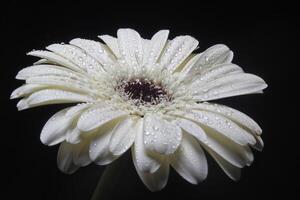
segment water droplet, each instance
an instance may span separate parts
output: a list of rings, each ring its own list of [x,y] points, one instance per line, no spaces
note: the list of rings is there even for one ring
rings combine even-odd
[[[104,53],[104,50],[101,48],[99,48],[98,51],[100,54]]]
[[[158,131],[160,129],[156,126],[155,126],[152,128],[156,131]]]

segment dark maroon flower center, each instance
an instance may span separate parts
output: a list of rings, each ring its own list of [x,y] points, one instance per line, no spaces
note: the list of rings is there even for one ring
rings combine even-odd
[[[121,82],[118,87],[118,91],[119,89],[128,99],[135,100],[136,104],[150,104],[155,105],[163,101],[168,101],[170,100],[170,96],[161,84],[153,82],[153,81],[145,79],[131,79],[133,80],[125,81],[121,81]]]

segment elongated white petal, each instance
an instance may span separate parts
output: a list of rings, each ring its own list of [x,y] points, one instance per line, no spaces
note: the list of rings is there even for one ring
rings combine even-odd
[[[136,124],[136,119],[133,119],[129,117],[129,118],[126,119],[122,121],[117,125],[112,134],[110,141],[109,148],[111,152],[115,155],[120,155],[122,154],[130,148],[133,143],[135,139],[136,132],[136,128],[138,128],[139,124]]]
[[[80,74],[67,68],[65,68],[60,66],[52,65],[47,65],[43,64],[45,65],[35,65],[27,67],[19,71],[16,77],[16,79],[24,80],[27,79],[31,77],[48,75],[52,75],[62,77],[68,77],[80,80],[85,78]]]
[[[206,103],[200,103],[190,107],[189,109],[196,109],[205,110],[223,115],[223,116],[228,118],[235,122],[239,125],[246,128],[254,134],[261,135],[262,131],[258,124],[251,118],[245,114],[237,110],[223,105]]]
[[[222,44],[218,44],[211,47],[204,51],[194,64],[193,67],[191,67],[188,73],[189,76],[192,76],[197,74],[201,74],[203,71],[208,69],[214,66],[222,64],[226,64],[231,63],[233,56],[233,54],[228,47]]]
[[[193,122],[190,120],[185,119],[181,118],[177,118],[179,119],[176,119],[177,124],[186,132],[190,134],[196,138],[200,141],[204,143],[208,142],[207,141],[207,137],[206,134],[202,128],[197,124]]]
[[[91,141],[89,149],[89,153],[90,159],[94,161],[96,164],[100,165],[104,165],[108,164],[117,158],[118,156],[113,155],[109,150],[109,142],[113,132],[112,132],[117,123],[117,121],[110,121],[104,125],[95,132],[95,135]]]
[[[77,123],[78,119],[82,112],[92,106],[93,105],[88,103],[84,103],[82,104],[77,104],[77,105],[72,107],[66,112],[65,117],[73,119],[73,123],[72,123],[71,127],[68,128],[66,135],[66,141],[73,144],[77,144],[82,141],[83,138],[80,136],[83,134],[82,131],[77,128]]]
[[[239,74],[235,74],[228,76],[222,77],[215,79],[213,79],[205,84],[201,85],[195,85],[198,89],[198,93],[204,92],[204,93],[209,91],[215,88],[221,88],[225,86],[230,86],[230,87],[235,84],[241,84],[239,85],[248,84],[253,84],[258,83],[256,84],[261,84],[266,83],[261,78],[252,74],[243,73]],[[232,89],[234,89],[233,86]]]
[[[252,74],[240,73],[242,74],[234,74],[229,76],[223,77],[217,79],[207,83],[202,86],[195,86],[191,88],[192,91],[195,96],[192,98],[202,101],[206,101],[218,99],[228,97],[234,96],[254,93],[259,92],[266,88],[267,84],[259,77]]]
[[[99,73],[104,72],[103,68],[102,67],[95,59],[88,55],[80,49],[76,47],[71,45],[53,44],[45,48],[63,57],[72,62],[82,69],[84,71],[91,75],[95,75],[95,73]]]
[[[81,142],[82,141],[80,135],[81,135],[81,131],[76,127],[72,127],[74,128],[68,128],[67,132],[66,130],[65,140],[69,143],[73,144],[77,144]]]
[[[199,54],[197,54],[192,57],[186,64],[182,69],[180,72],[181,79],[183,79],[187,77],[189,74],[190,76],[189,72],[194,65],[197,61],[201,55],[201,53]]]
[[[59,64],[52,61],[51,61],[43,58],[33,63],[35,65],[50,64],[57,65]]]
[[[259,136],[255,136],[257,142],[253,145],[251,145],[253,148],[259,151],[262,151],[264,146],[264,143],[261,137]]]
[[[46,85],[34,84],[25,84],[21,86],[13,91],[10,97],[12,99],[23,97],[28,95],[39,90],[46,89],[44,88],[50,87]]]
[[[150,114],[146,114],[144,117],[144,125],[143,134],[145,147],[147,150],[156,152],[162,154],[166,154],[166,155],[174,153],[180,144],[182,136],[181,130],[175,123],[171,123],[157,116]]]
[[[81,102],[90,102],[94,101],[92,98],[85,95],[80,94],[72,92],[55,89],[44,89],[46,90],[41,90],[36,92],[32,94],[27,98],[22,100],[24,101],[23,102],[17,105],[18,109],[21,110],[31,107],[52,104],[64,103]],[[26,106],[23,105],[27,104],[26,105]]]
[[[41,133],[40,138],[42,142],[43,143],[47,145],[53,145],[57,144],[61,142],[65,139],[65,135],[67,131],[67,130],[71,123],[71,119],[66,117],[65,116],[66,113],[69,109],[69,107],[58,112],[49,119],[44,126]]]
[[[84,112],[80,117],[78,121],[77,127],[82,131],[87,132],[94,130],[99,127],[108,122],[114,119],[127,115],[127,113],[123,111],[118,110],[114,108],[109,105],[102,103],[101,103],[92,107]]]
[[[235,166],[240,168],[251,164],[253,161],[253,154],[250,148],[246,145],[247,146],[240,145],[236,143],[222,135],[218,133],[212,129],[205,128],[205,130],[207,134],[207,138],[206,143],[201,143],[203,147],[206,147],[210,149],[230,163]]]
[[[135,31],[131,29],[119,29],[117,33],[118,37],[118,41],[120,52],[129,66],[131,65],[136,66],[142,63],[143,57],[143,48],[142,43],[143,45],[142,39],[139,34]]]
[[[153,36],[149,42],[148,46],[147,47],[147,51],[145,52],[144,59],[145,65],[153,67],[153,66],[157,61],[162,51],[166,44],[169,33],[169,31],[167,30],[162,30],[153,35]]]
[[[210,127],[215,130],[237,143],[243,145],[251,144],[255,144],[255,138],[249,133],[235,124],[235,123],[221,115],[210,112],[197,110],[193,111],[183,115],[185,117],[200,123],[206,126]]]
[[[70,174],[74,173],[79,167],[80,166],[76,166],[73,161],[73,145],[66,142],[62,142],[64,143],[61,143],[58,151],[57,159],[57,163],[58,167],[61,171],[65,173]]]
[[[83,167],[86,166],[91,163],[91,160],[89,156],[89,142],[88,140],[75,144],[73,144],[73,151],[72,156],[74,164],[77,166]]]
[[[69,43],[75,46],[79,47],[85,51],[91,56],[95,59],[102,65],[104,69],[107,69],[107,66],[112,65],[114,64],[115,60],[109,51],[108,51],[106,46],[98,42],[91,40],[77,38],[72,40]]]
[[[210,69],[205,71],[200,74],[195,76],[191,76],[191,80],[192,80],[190,88],[191,87],[197,87],[204,85],[208,82],[212,81],[219,78],[229,76],[233,74],[238,74],[243,73],[243,70],[238,66],[234,64],[225,64],[223,65],[219,65],[215,67],[210,68]]]
[[[118,58],[122,57],[121,56],[119,49],[118,43],[118,39],[114,37],[107,35],[101,35],[97,37],[99,37],[99,38],[105,42],[105,43],[110,49],[114,55]]]
[[[138,174],[142,181],[150,191],[155,192],[153,191],[158,191],[162,189],[166,186],[168,180],[169,172],[169,163],[167,162],[162,162],[160,167],[154,173],[144,172],[139,169],[136,162],[136,159],[133,159],[133,162]]]
[[[24,98],[22,99],[17,103],[17,107],[18,111],[19,111],[29,108],[29,106],[26,100],[28,100]]]
[[[92,106],[94,105],[90,103],[80,103],[82,104],[78,104],[72,107],[66,112],[66,116],[72,118],[78,117],[83,111]]]
[[[165,51],[162,54],[160,60],[160,64],[166,68],[168,70],[172,72],[185,60],[198,45],[198,41],[192,37],[188,36],[179,36],[170,41],[169,43],[166,47]]]
[[[222,134],[221,134],[215,130],[206,126],[205,127],[200,124],[198,124],[203,130],[206,134],[206,138],[203,141],[201,137],[193,136],[197,139],[198,139],[202,146],[210,148],[213,151],[222,157],[233,165],[240,167],[251,164],[253,160],[253,155],[249,147],[248,146],[240,145],[230,139]],[[184,116],[183,112],[180,116]],[[197,119],[193,121],[197,122]]]
[[[91,84],[86,83],[82,81],[80,80],[82,79],[77,79],[77,80],[71,77],[67,77],[67,76],[62,77],[50,75],[45,75],[47,76],[39,76],[31,77],[26,80],[26,83],[30,84],[34,84],[47,85],[50,87],[60,88],[60,89],[72,91],[78,93],[83,93],[89,95],[95,93],[95,90],[91,89]]]
[[[181,144],[176,152],[170,156],[170,162],[173,168],[185,179],[189,182],[193,184],[196,184],[206,179],[208,171],[208,169],[206,157],[199,143],[194,139],[190,136],[184,134]]]
[[[132,156],[136,163],[137,168],[141,171],[147,173],[154,173],[160,166],[160,164],[159,159],[149,152],[148,153],[144,146],[143,135],[143,127],[144,119],[139,119],[139,120],[137,123],[136,131],[137,131],[135,139],[134,145],[132,148]]]
[[[76,71],[82,72],[83,71],[82,69],[72,62],[61,56],[49,51],[43,51],[37,50],[39,51],[32,51],[26,54],[29,55],[34,56],[46,59],[52,62],[54,62],[68,68],[73,70]]]
[[[232,180],[237,181],[240,179],[241,175],[241,170],[240,168],[233,165],[220,156],[214,152],[208,149],[207,150],[209,153],[215,160],[221,168]]]
[[[233,53],[226,45],[222,44],[217,44],[207,49],[207,50],[203,52],[202,56],[206,63],[214,64],[215,65],[222,64],[231,63],[231,62],[233,58]]]
[[[54,145],[63,141],[64,139],[72,141],[74,141],[70,143],[75,143],[75,137],[79,137],[80,131],[75,129],[77,128],[72,125],[75,119],[76,120],[82,111],[90,106],[90,104],[80,104],[75,106],[64,109],[58,112],[50,118],[44,126],[42,130],[40,138],[43,143],[49,145]]]

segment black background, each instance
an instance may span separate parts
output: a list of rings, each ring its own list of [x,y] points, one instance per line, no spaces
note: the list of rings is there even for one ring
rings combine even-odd
[[[118,28],[127,27],[136,29],[143,37],[149,38],[159,29],[169,29],[171,38],[183,34],[191,35],[199,40],[200,52],[214,44],[223,43],[229,46],[235,53],[234,63],[242,66],[245,71],[262,76],[269,86],[263,95],[251,95],[231,98],[218,101],[243,111],[255,119],[262,126],[265,148],[263,152],[255,152],[255,160],[252,166],[244,168],[241,180],[237,182],[231,181],[210,158],[208,179],[196,186],[189,184],[172,170],[167,187],[160,192],[152,193],[147,190],[139,179],[131,163],[122,168],[122,176],[116,178],[117,182],[111,197],[116,199],[121,198],[161,199],[175,197],[179,199],[253,199],[282,197],[290,199],[292,195],[297,194],[300,188],[297,182],[299,163],[299,132],[296,128],[298,119],[297,112],[298,99],[294,94],[299,93],[296,70],[299,66],[299,48],[296,30],[299,25],[293,5],[267,4],[246,4],[230,6],[226,4],[210,4],[181,2],[165,5],[161,3],[131,4],[112,2],[110,6],[99,0],[97,4],[87,3],[50,3],[38,2],[34,4],[18,1],[11,1],[1,6],[1,104],[1,164],[4,168],[1,172],[4,194],[10,195],[6,199],[89,199],[105,167],[93,165],[83,168],[73,175],[64,175],[56,167],[57,146],[53,147],[43,146],[38,137],[44,124],[49,117],[65,106],[57,105],[35,108],[20,112],[15,107],[17,101],[9,99],[10,92],[23,83],[14,79],[19,70],[37,60],[24,54],[33,49],[41,49],[50,44],[58,42],[66,42],[77,37],[97,40],[97,35],[104,34],[115,35]]]

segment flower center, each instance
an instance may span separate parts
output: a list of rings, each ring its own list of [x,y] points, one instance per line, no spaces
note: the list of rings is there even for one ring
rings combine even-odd
[[[125,81],[121,81],[117,88],[125,99],[128,100],[133,100],[136,105],[148,105],[146,104],[154,105],[158,104],[164,101],[170,101],[171,97],[166,90],[162,85],[153,81],[146,79],[131,79],[133,80]]]

